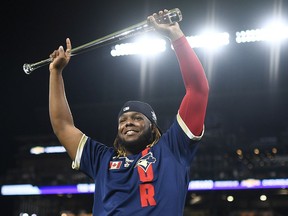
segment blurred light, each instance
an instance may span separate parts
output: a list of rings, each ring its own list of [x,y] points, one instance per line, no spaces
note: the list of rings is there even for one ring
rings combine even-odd
[[[51,153],[62,153],[66,152],[65,148],[62,146],[53,146],[47,147],[37,146],[32,148],[31,147],[30,152],[31,154],[35,154],[37,155],[46,153],[50,154]]]
[[[242,180],[241,182],[241,186],[247,187],[248,188],[259,187],[261,185],[261,181],[258,179],[249,179],[245,180]]]
[[[52,146],[50,147],[45,147],[45,153],[62,153],[66,152],[65,148],[62,146]]]
[[[201,35],[195,36],[191,36],[187,37],[187,41],[188,40],[191,47],[194,48],[200,48],[214,49],[223,46],[228,45],[230,41],[229,40],[230,35],[226,32],[222,32],[224,33],[205,33]]]
[[[154,55],[158,53],[164,52],[166,49],[166,41],[162,39],[153,39],[143,38],[138,41],[133,43],[128,43],[118,44],[111,50],[111,54],[113,57],[127,55]]]
[[[160,53],[166,51],[166,41],[162,39],[157,39],[141,38],[138,42],[130,43],[116,44],[112,49],[110,53],[113,57],[127,55],[152,55]],[[201,35],[195,36],[188,36],[186,37],[189,43],[192,48],[205,48],[211,50],[215,49],[219,47],[224,46],[229,44],[229,35],[226,31],[222,33],[206,33]]]
[[[282,189],[278,191],[278,194],[283,195],[288,195],[288,190],[286,189]]]
[[[229,202],[233,202],[234,201],[234,197],[232,196],[227,196],[227,201]]]
[[[213,181],[214,180],[194,180],[189,182],[188,190],[196,191],[197,190],[229,190],[266,189],[283,189],[288,188],[288,178],[284,179],[248,179],[239,181],[237,180]],[[83,184],[71,185],[47,186],[17,185],[1,185],[1,195],[7,196],[16,195],[39,195],[56,194],[59,196],[63,196],[64,193],[69,195],[73,194],[94,193],[95,191],[95,183],[86,183],[88,184],[81,183]],[[287,191],[284,193],[288,193]]]
[[[278,21],[268,25],[266,28],[248,30],[236,32],[236,42],[239,43],[253,42],[264,41],[275,41],[279,42],[280,41],[288,38],[288,26],[286,26],[281,22]]]
[[[192,205],[200,203],[202,201],[202,197],[193,193],[191,196],[190,204]]]
[[[277,148],[272,148],[272,153],[277,154]]]
[[[288,184],[288,179],[263,179],[262,181],[262,185],[266,188],[275,188],[275,186],[278,186],[280,188],[287,188]]]
[[[278,41],[283,39],[287,39],[288,37],[288,26],[284,26],[286,25],[280,20],[275,20],[277,21],[272,21],[271,23],[267,25],[266,30],[267,35],[267,39],[271,41]]]
[[[21,216],[29,216],[29,214],[28,213],[24,213],[22,212],[18,215]],[[37,214],[31,214],[31,216],[37,216]]]
[[[45,152],[44,147],[40,146],[37,146],[30,149],[30,151],[31,154],[37,154],[35,155],[41,154]]]
[[[95,184],[86,184],[82,183],[84,184],[77,184],[77,190],[81,193],[85,193],[94,192],[95,190]]]
[[[266,201],[267,200],[267,196],[265,195],[261,195],[260,198],[261,201]]]
[[[242,150],[241,149],[237,149],[236,151],[237,155],[241,156],[242,154]]]
[[[3,185],[1,188],[1,194],[4,195],[37,195],[41,194],[41,193],[38,187],[28,184],[24,184],[20,185]]]
[[[213,180],[196,180],[194,181],[190,181],[189,186],[190,191],[192,189],[212,189],[214,184]]]
[[[258,155],[260,152],[258,148],[255,148],[254,150],[254,154]]]

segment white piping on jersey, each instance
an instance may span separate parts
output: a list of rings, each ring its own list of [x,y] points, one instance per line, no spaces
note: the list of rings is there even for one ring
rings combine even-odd
[[[76,155],[75,159],[72,163],[72,169],[74,169],[78,170],[80,167],[80,163],[82,154],[84,147],[85,144],[88,138],[85,134],[83,134],[78,146]],[[195,136],[189,129],[183,120],[178,112],[177,116],[177,120],[180,126],[186,135],[192,140],[193,140],[197,141],[201,139],[204,134],[204,126],[203,124],[203,129],[201,135],[199,136]]]
[[[204,126],[203,124],[203,128],[202,132],[200,136],[196,136],[192,133],[183,120],[180,115],[178,111],[177,116],[177,120],[180,126],[186,135],[192,140],[193,140],[197,141],[201,139],[204,134]]]
[[[75,159],[72,163],[72,169],[74,169],[78,170],[80,167],[80,163],[82,154],[84,147],[85,144],[88,138],[85,134],[83,134],[81,139],[78,145],[78,146]]]

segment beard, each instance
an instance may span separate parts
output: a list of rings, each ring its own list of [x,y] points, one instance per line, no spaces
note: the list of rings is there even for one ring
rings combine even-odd
[[[145,149],[147,145],[149,145],[153,140],[153,136],[152,129],[150,126],[148,129],[144,131],[142,135],[137,139],[132,141],[127,141],[123,139],[118,136],[119,144],[123,146],[126,150],[133,153],[134,154],[138,153]]]

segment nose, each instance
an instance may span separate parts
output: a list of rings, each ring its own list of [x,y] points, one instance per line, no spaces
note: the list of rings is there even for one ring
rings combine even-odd
[[[133,120],[129,118],[129,119],[126,120],[125,124],[126,128],[128,126],[134,125]]]

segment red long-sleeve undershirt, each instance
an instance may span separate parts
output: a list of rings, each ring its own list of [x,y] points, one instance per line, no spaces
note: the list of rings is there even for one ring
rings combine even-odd
[[[179,114],[181,118],[192,133],[193,135],[197,136],[201,135],[203,128],[207,105],[208,101],[209,85],[203,68],[201,63],[191,47],[190,46],[185,36],[184,36],[173,42],[173,46],[179,63],[180,68],[186,91],[186,93],[181,103],[179,110]]]

